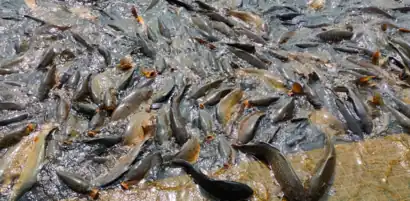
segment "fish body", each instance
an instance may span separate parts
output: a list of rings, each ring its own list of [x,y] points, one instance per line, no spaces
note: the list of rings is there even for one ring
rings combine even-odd
[[[141,104],[143,102],[147,100],[151,97],[152,93],[152,89],[138,89],[132,92],[124,98],[123,99],[113,112],[111,118],[112,121],[123,119],[127,117],[131,114],[136,111]]]
[[[236,201],[247,200],[253,195],[253,190],[247,185],[242,183],[231,181],[215,180],[210,178],[201,172],[197,170],[189,163],[183,160],[177,159],[171,162],[172,166],[180,167],[184,169],[186,173],[190,175],[196,184],[198,184],[209,196],[218,200],[232,201]]]

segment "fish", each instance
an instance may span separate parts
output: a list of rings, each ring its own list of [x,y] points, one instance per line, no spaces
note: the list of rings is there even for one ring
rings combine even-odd
[[[155,103],[160,103],[168,100],[174,90],[176,86],[174,80],[172,79],[168,79],[165,83],[162,90],[159,91],[154,94],[152,98],[152,102]]]
[[[280,37],[278,41],[278,44],[283,44],[285,43],[297,33],[294,31],[289,31],[284,33],[280,36]]]
[[[288,10],[295,12],[300,12],[295,8],[290,6],[284,5],[274,5],[270,7],[261,13],[264,15],[266,15],[277,10],[287,9]]]
[[[246,200],[250,199],[254,192],[248,185],[242,183],[231,181],[215,180],[210,178],[204,174],[200,171],[195,169],[191,164],[186,161],[180,159],[176,159],[170,162],[171,166],[175,167],[179,167],[183,168],[186,173],[189,174],[196,184],[198,184],[203,191],[212,198],[219,200],[234,201],[242,200]]]
[[[176,0],[165,0],[169,3],[173,5],[174,5],[185,8],[186,10],[191,11],[195,11],[194,7],[182,1]]]
[[[89,86],[92,74],[90,73],[83,77],[83,78],[78,85],[78,86],[75,90],[73,94],[73,100],[76,101],[84,99],[90,92]]]
[[[227,13],[228,16],[233,16],[240,19],[245,22],[251,25],[251,24],[256,25],[254,26],[258,29],[261,29],[263,22],[262,18],[255,14],[249,12],[236,10],[228,10]]]
[[[205,110],[200,110],[199,113],[199,123],[200,127],[206,134],[208,136],[212,135],[213,127],[213,120],[211,114],[209,113]]]
[[[315,167],[313,176],[310,180],[308,190],[308,200],[314,201],[316,200],[320,200],[326,192],[330,186],[332,181],[331,181],[334,176],[336,167],[336,150],[334,146],[334,141],[332,136],[326,135],[326,142],[325,146],[324,155],[318,162]]]
[[[248,99],[243,102],[244,105],[249,108],[249,107],[256,106],[268,106],[273,103],[280,99],[280,97],[278,96],[257,96]]]
[[[104,62],[106,66],[110,66],[112,61],[111,53],[106,49],[100,46],[98,46],[97,49],[98,53],[104,58]]]
[[[90,182],[79,176],[64,170],[57,170],[56,173],[59,179],[68,186],[68,187],[76,192],[83,194],[87,194],[91,196],[95,200],[98,196],[98,189],[94,188]]]
[[[231,144],[224,136],[220,136],[219,138],[218,151],[223,160],[225,166],[226,165],[232,165],[235,163],[236,157],[236,152],[231,145]]]
[[[102,145],[106,148],[108,148],[114,146],[114,145],[119,143],[123,141],[124,138],[121,136],[104,136],[102,137],[98,137],[85,139],[81,140],[82,143],[94,145],[94,144],[98,144]]]
[[[209,25],[202,17],[195,15],[194,14],[191,18],[192,23],[194,24],[200,29],[210,34],[212,33],[212,30]]]
[[[91,52],[92,50],[93,52],[94,48],[91,44],[90,45],[84,37],[77,33],[73,32],[71,32],[72,35],[75,41],[79,43],[87,49],[87,51]]]
[[[315,36],[322,40],[328,42],[339,42],[343,40],[350,40],[353,36],[354,35],[353,32],[339,29],[332,29],[320,33]]]
[[[261,119],[266,114],[263,112],[258,111],[251,113],[244,117],[243,118],[239,124],[238,134],[238,138],[237,142],[241,144],[245,144],[249,142],[253,139],[258,126]]]
[[[363,131],[366,132],[367,134],[371,134],[373,129],[373,125],[371,116],[369,113],[370,110],[359,96],[359,93],[356,87],[350,86],[347,87],[349,98],[353,103],[354,108],[356,113],[360,119],[361,125],[362,123]]]
[[[145,138],[145,139],[131,147],[130,151],[128,151],[126,155],[119,158],[113,168],[110,169],[107,173],[103,174],[100,175],[91,182],[94,187],[104,187],[110,184],[116,180],[127,171],[128,171],[131,165],[139,154],[143,146],[148,139],[149,138]]]
[[[48,96],[48,94],[52,88],[56,83],[56,66],[54,65],[52,65],[41,82],[38,89],[37,94],[37,98],[41,101],[45,100]]]
[[[191,91],[191,92],[188,96],[189,98],[196,99],[201,97],[205,95],[211,89],[219,87],[221,84],[225,79],[223,78],[214,80],[204,83]]]
[[[88,133],[89,136],[95,136],[96,133],[99,132],[100,128],[104,125],[105,118],[107,115],[107,111],[103,110],[98,110],[95,114],[91,119],[89,122],[88,127],[89,130]]]
[[[0,118],[0,126],[6,126],[10,124],[22,121],[28,118],[29,116],[30,115],[26,112],[22,112],[24,113],[18,113],[14,114],[4,117]]]
[[[7,75],[17,73],[20,71],[12,69],[4,68],[0,68],[0,75]]]
[[[48,49],[46,53],[44,55],[36,69],[42,70],[45,69],[45,68],[53,63],[54,59],[57,55],[57,54],[54,49],[55,48],[52,48]]]
[[[146,11],[150,10],[156,6],[159,2],[159,0],[152,0],[148,6],[145,10],[144,12],[148,12]]]
[[[106,91],[105,92],[103,102],[103,109],[107,110],[108,111],[113,111],[117,106],[117,92],[114,88],[110,88]]]
[[[280,151],[279,149],[271,145],[264,142],[255,142],[257,143],[241,145],[233,144],[233,148],[237,149],[240,151],[254,156],[268,166],[273,172],[276,180],[279,184],[281,188],[285,195],[285,197],[292,201],[305,200],[305,190],[303,185],[290,163],[286,158]]]
[[[6,101],[2,101],[1,103],[0,101],[0,111],[3,110],[24,110],[26,106],[26,105],[22,103],[10,102]]]
[[[215,21],[211,21],[210,24],[212,28],[221,33],[225,35],[230,38],[234,38],[236,37],[235,33],[229,26],[222,22]]]
[[[255,42],[260,44],[265,45],[266,43],[265,39],[264,39],[260,36],[245,28],[237,27],[235,27],[234,30],[238,35],[244,35],[246,36],[251,40]]]
[[[25,124],[21,126],[15,127],[17,128],[12,128],[10,131],[6,132],[0,134],[0,149],[10,147],[18,143],[23,137],[28,135],[35,129],[37,125],[33,123],[28,123],[30,124]]]
[[[309,42],[306,42],[302,43],[297,43],[294,45],[300,48],[310,48],[319,46],[319,43]]]
[[[348,10],[351,11],[358,10],[364,13],[377,14],[385,17],[389,19],[394,19],[396,18],[385,11],[377,7],[373,6],[367,6],[369,7],[353,8]]]
[[[279,14],[275,15],[275,17],[282,21],[286,21],[291,20],[296,17],[304,14],[296,12],[291,12],[293,13],[289,13]]]
[[[359,136],[360,139],[363,140],[363,132],[359,123],[345,105],[342,100],[338,99],[336,99],[336,104],[340,112],[344,118],[346,122],[347,126],[355,135]]]
[[[225,24],[230,27],[234,27],[235,25],[235,23],[231,20],[230,19],[223,16],[216,12],[205,12],[204,15],[208,16],[211,20],[221,22]]]
[[[255,67],[259,69],[268,69],[268,66],[263,62],[259,59],[251,54],[248,53],[242,50],[235,48],[227,48],[238,57],[243,60],[247,62]]]
[[[185,127],[185,121],[182,116],[180,110],[180,103],[184,95],[186,90],[188,89],[189,85],[185,84],[179,89],[178,94],[171,98],[171,108],[169,113],[170,117],[169,116],[172,133],[172,134],[175,138],[177,143],[181,146],[190,138],[190,134],[187,131]]]
[[[163,18],[158,17],[157,19],[159,32],[161,35],[168,39],[171,39],[172,38],[171,31],[166,25],[166,23],[161,19]]]
[[[135,114],[131,116],[130,120],[125,130],[124,135],[124,144],[127,145],[137,144],[149,137],[154,136],[155,130],[155,125],[154,118],[156,117],[151,114],[144,111],[136,113]]]
[[[161,155],[160,152],[155,152],[153,153],[148,155],[137,164],[133,165],[124,176],[124,180],[121,182],[121,186],[125,189],[129,189],[129,186],[132,185],[138,184],[142,179],[144,179],[151,169],[159,165],[161,165],[163,160]]]
[[[392,107],[387,105],[385,105],[385,106],[395,118],[399,125],[407,129],[409,129],[410,127],[410,118],[405,115],[400,111],[399,111]]]
[[[72,89],[76,88],[80,79],[81,75],[79,70],[76,70],[70,77],[67,82],[66,85],[66,86],[68,89]]]
[[[224,43],[227,45],[231,47],[233,47],[247,52],[252,54],[256,53],[256,51],[255,46],[251,44],[239,43]]]
[[[152,89],[136,89],[128,95],[121,100],[119,104],[113,112],[111,117],[111,121],[115,121],[126,118],[127,117],[135,111],[141,104],[143,102],[149,99],[153,93]]]
[[[292,98],[290,100],[286,102],[279,108],[274,111],[270,116],[271,121],[274,123],[287,120],[291,118],[293,114],[295,106],[295,100],[296,99]]]
[[[208,11],[217,11],[217,9],[208,4],[204,2],[199,0],[195,0],[194,3],[195,3],[202,9]]]
[[[232,114],[233,108],[239,102],[242,97],[244,92],[240,89],[238,88],[233,90],[223,98],[221,100],[218,104],[216,109],[217,113],[218,120],[225,126],[228,122],[230,119]]]
[[[172,132],[169,123],[169,106],[167,105],[160,109],[156,117],[156,126],[157,124],[156,132],[154,138],[156,142],[160,145],[161,145],[166,141],[167,141],[171,138]]]
[[[56,110],[56,118],[57,122],[61,123],[66,120],[69,114],[70,108],[70,104],[66,99],[66,97],[61,93],[63,92],[57,92],[56,95],[57,96],[59,100],[57,104]]]
[[[97,111],[98,107],[98,106],[92,103],[78,102],[72,104],[72,108],[78,112],[89,117],[91,117],[95,115]]]
[[[285,81],[280,77],[274,74],[267,70],[261,69],[257,69],[248,68],[244,69],[241,69],[241,72],[242,71],[249,74],[257,76],[260,79],[264,81],[271,86],[276,89],[281,89],[281,90],[286,88],[285,85]]]
[[[200,151],[200,145],[199,140],[197,137],[193,136],[184,143],[181,148],[177,153],[172,155],[173,156],[168,156],[164,157],[164,161],[169,161],[175,159],[181,159],[186,161],[192,164],[196,163],[199,157]]]
[[[40,171],[44,161],[45,157],[45,149],[46,137],[51,131],[55,129],[55,125],[47,123],[49,124],[44,124],[40,126],[40,130],[30,136],[31,143],[29,145],[31,150],[27,154],[26,160],[23,164],[19,177],[13,186],[10,198],[11,201],[17,201],[26,192],[37,182],[37,175]]]

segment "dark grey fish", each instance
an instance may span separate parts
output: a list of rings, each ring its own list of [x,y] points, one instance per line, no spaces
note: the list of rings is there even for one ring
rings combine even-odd
[[[17,73],[20,71],[12,69],[4,68],[0,68],[0,75],[7,75]]]
[[[104,63],[105,61],[106,66],[110,66],[111,64],[112,59],[111,54],[108,50],[100,46],[98,46],[97,50],[102,57],[104,58]]]
[[[146,140],[144,140],[144,142],[138,144],[133,147],[132,148],[124,157],[119,160],[118,160],[117,164],[106,173],[99,176],[92,182],[95,186],[100,187],[104,187],[110,184],[116,180],[127,171],[129,170],[131,164],[134,162],[136,158],[139,154],[143,145],[145,144]]]
[[[174,97],[172,97],[171,104],[171,108],[169,113],[170,117],[170,122],[172,133],[172,135],[176,137],[176,142],[181,146],[189,139],[190,135],[187,131],[185,127],[186,123],[181,114],[180,109],[180,103],[188,87],[188,85],[184,85],[183,87],[179,89],[178,94]]]
[[[158,17],[158,25],[159,31],[161,35],[168,39],[171,39],[172,38],[171,31],[166,25],[166,23],[161,19],[163,18]]]
[[[222,79],[213,80],[209,82],[205,83],[201,85],[200,85],[194,89],[193,89],[189,95],[189,98],[195,99],[199,98],[203,96],[211,89],[219,87],[220,85],[224,80],[224,78],[220,78]]]
[[[231,47],[237,48],[247,52],[253,54],[256,52],[255,46],[251,44],[241,43],[224,43],[227,45]]]
[[[50,91],[55,84],[56,82],[56,66],[54,65],[52,65],[46,74],[39,86],[37,94],[37,98],[41,101],[45,100],[48,96],[49,91]]]
[[[169,116],[169,111],[170,109],[168,105],[166,106],[161,108],[161,111],[160,109],[156,118],[156,130],[155,137],[154,137],[156,142],[161,145],[166,141],[168,141],[171,137],[172,132],[170,127]]]
[[[159,41],[158,40],[156,33],[152,30],[150,26],[147,25],[146,28],[148,29],[146,30],[148,39],[155,43]]]
[[[13,128],[9,131],[4,133],[0,133],[0,149],[10,147],[18,143],[23,137],[28,135],[36,128],[36,124],[28,123],[30,124],[24,124],[24,125]]]
[[[67,82],[66,85],[66,86],[68,89],[72,89],[76,88],[80,79],[81,75],[79,70],[76,70],[70,77]]]
[[[268,66],[263,62],[259,59],[251,54],[248,53],[244,51],[234,48],[229,47],[228,49],[238,57],[243,60],[247,62],[255,67],[259,69],[268,69]]]
[[[261,118],[266,115],[265,114],[264,112],[258,112],[260,111],[252,113],[251,113],[244,117],[243,118],[239,124],[238,135],[238,142],[241,144],[245,144],[249,142],[253,139]]]
[[[92,118],[89,123],[88,127],[89,131],[93,132],[97,132],[104,124],[105,118],[107,115],[107,114],[106,110],[99,110]]]
[[[266,42],[265,39],[264,39],[260,36],[245,28],[234,28],[234,31],[238,33],[237,34],[241,35],[245,35],[246,36],[251,40],[257,43],[264,44],[265,46]]]
[[[77,102],[72,104],[72,108],[78,112],[85,115],[90,117],[94,116],[98,108],[98,106],[96,104],[92,103]]]
[[[83,194],[89,194],[91,197],[96,198],[98,194],[98,190],[93,188],[90,182],[83,178],[82,178],[79,176],[69,172],[61,170],[58,170],[56,173],[60,180],[64,182],[69,188],[76,192]]]
[[[232,27],[236,24],[233,21],[228,18],[225,17],[216,12],[205,12],[204,14],[210,18],[211,20],[225,23],[227,25],[230,27]]]
[[[57,55],[57,54],[54,49],[55,48],[52,48],[48,49],[46,53],[45,53],[38,66],[37,65],[37,69],[43,69],[47,67],[48,65],[52,64],[54,59]]]
[[[191,21],[200,29],[208,33],[209,34],[213,33],[212,32],[212,30],[209,25],[203,18],[204,17],[202,17],[195,15],[191,17]]]
[[[234,88],[232,87],[224,87],[220,89],[217,89],[211,92],[206,96],[201,104],[204,106],[208,106],[206,105],[212,106],[216,104],[224,97],[231,92]]]
[[[120,104],[116,108],[112,114],[111,119],[113,121],[119,120],[127,117],[135,111],[142,103],[150,98],[152,94],[152,89],[137,89],[132,92],[121,100]]]
[[[364,13],[375,14],[377,14],[385,17],[390,19],[394,19],[396,18],[385,11],[377,7],[373,6],[368,6],[370,7],[354,8],[350,10],[359,10]]]
[[[148,6],[145,11],[146,12],[156,6],[159,2],[159,0],[152,0],[150,4]]]
[[[89,83],[91,79],[92,74],[90,73],[86,75],[79,84],[79,85],[76,89],[73,95],[73,100],[77,101],[82,99],[89,95],[90,91],[89,87]]]
[[[190,175],[196,184],[198,184],[201,188],[209,197],[214,198],[218,200],[233,201],[246,200],[250,199],[254,192],[248,185],[242,183],[231,181],[215,180],[210,178],[198,170],[195,169],[191,164],[186,161],[180,159],[176,159],[170,162],[172,166],[180,167],[184,169],[186,173]]]
[[[177,6],[182,7],[189,11],[193,11],[195,10],[194,7],[182,1],[176,0],[165,0],[169,3]]]
[[[23,113],[18,113],[8,116],[0,118],[0,126],[6,126],[10,124],[22,121],[28,118],[29,116],[29,114],[25,112]]]
[[[147,156],[143,159],[137,164],[133,165],[124,176],[124,180],[125,181],[121,182],[121,186],[126,189],[128,189],[130,185],[134,185],[139,183],[142,179],[144,179],[151,169],[158,165],[162,164],[163,159],[161,155],[158,151]]]
[[[254,144],[240,145],[233,145],[233,147],[245,153],[250,154],[254,156],[263,162],[274,172],[275,178],[279,184],[286,197],[287,198],[292,201],[299,201],[306,200],[305,195],[305,190],[302,183],[292,167],[290,163],[286,158],[280,151],[279,149],[269,144],[262,142],[258,142]]]
[[[171,95],[176,85],[175,84],[174,80],[171,78],[170,80],[169,78],[161,90],[155,93],[152,98],[152,102],[154,103],[158,103],[166,101]]]
[[[318,34],[316,36],[320,39],[327,42],[339,42],[343,40],[350,40],[353,36],[353,32],[344,30],[336,29],[330,29],[332,30],[325,31]]]
[[[222,22],[215,21],[211,21],[210,23],[212,28],[221,33],[225,35],[230,38],[236,37],[235,34],[235,32],[228,26],[224,23]]]
[[[105,136],[103,137],[98,137],[82,140],[81,142],[88,144],[95,145],[93,144],[98,144],[102,145],[106,148],[111,147],[119,143],[123,140],[123,137],[121,136]]]
[[[346,122],[347,126],[353,133],[354,134],[360,137],[361,141],[363,138],[363,132],[360,125],[358,120],[354,118],[352,114],[345,105],[342,100],[338,99],[336,99],[336,104],[340,112],[344,118]]]
[[[57,104],[56,111],[56,118],[57,122],[61,123],[65,121],[67,118],[69,114],[70,108],[70,103],[67,101],[65,96],[61,94],[63,92],[59,92],[55,94],[57,96],[59,100]]]
[[[195,3],[202,9],[208,11],[216,11],[217,9],[208,4],[204,2],[199,0],[195,0],[194,3]]]
[[[333,47],[333,49],[339,51],[347,53],[356,54],[360,52],[358,49],[350,48],[348,47],[337,46]]]
[[[300,12],[297,9],[290,6],[282,5],[275,5],[273,6],[272,6],[266,10],[261,13],[264,15],[266,15],[270,13],[278,10],[287,9],[296,13]]]
[[[273,123],[276,123],[280,121],[284,121],[289,119],[292,118],[295,106],[295,100],[296,99],[292,98],[290,100],[277,109],[271,114],[270,118]]]
[[[280,96],[259,96],[257,97],[252,97],[246,100],[246,104],[250,106],[268,106],[273,103],[280,99]]]
[[[150,42],[146,40],[142,37],[140,37],[139,42],[139,43],[141,46],[141,47],[140,51],[146,56],[152,59],[155,59],[156,55],[156,51]]]
[[[292,20],[294,18],[298,16],[302,15],[304,14],[295,12],[293,13],[288,13],[280,14],[276,14],[278,15],[274,16],[282,21]]]
[[[94,50],[94,47],[88,42],[87,41],[84,37],[77,33],[73,32],[71,32],[72,35],[75,41],[76,41],[86,48],[88,52],[89,50],[90,52]]]
[[[3,110],[24,110],[26,106],[24,105],[26,104],[12,102],[8,102],[4,101],[5,102],[0,102],[0,111]]]
[[[161,56],[162,57],[157,58],[157,59],[154,64],[156,71],[160,74],[164,72],[167,68],[167,64],[165,58]]]
[[[410,118],[409,118],[401,112],[397,110],[390,106],[387,106],[386,104],[386,108],[388,108],[388,109],[392,114],[395,118],[399,125],[403,127],[403,128],[410,129]]]
[[[220,136],[219,139],[218,149],[220,156],[221,156],[224,163],[224,164],[228,165],[232,165],[235,163],[236,157],[236,151],[232,148],[231,144],[224,136]]]
[[[319,43],[306,42],[304,43],[297,43],[294,45],[300,48],[308,48],[315,47],[319,46]]]

